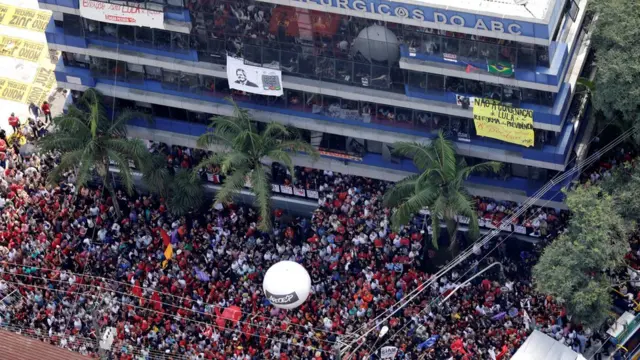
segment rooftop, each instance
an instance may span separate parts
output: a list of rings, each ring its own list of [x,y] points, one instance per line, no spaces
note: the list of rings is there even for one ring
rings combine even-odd
[[[0,358],[4,359],[19,360],[89,360],[89,357],[67,350],[55,346],[29,337],[4,330],[0,330]]]
[[[544,21],[548,12],[558,0],[459,0],[455,2],[455,5],[451,5],[451,0],[390,0],[393,2],[423,6],[431,6],[447,10],[474,13],[492,16],[499,18],[518,19],[527,21],[540,22]]]

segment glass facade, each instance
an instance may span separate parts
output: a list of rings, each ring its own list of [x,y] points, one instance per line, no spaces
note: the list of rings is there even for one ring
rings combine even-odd
[[[305,116],[303,113],[363,123],[372,123],[436,134],[441,129],[449,138],[460,141],[472,141],[472,139],[485,139],[476,136],[472,119],[453,116],[439,113],[415,110],[401,107],[347,99],[326,95],[286,89],[283,97],[277,97],[253,94],[230,89],[226,78],[222,78],[176,71],[150,66],[145,66],[108,59],[82,56],[67,53],[62,53],[65,65],[89,68],[93,77],[110,81],[116,80],[121,82],[138,83],[148,80],[160,82],[163,89],[185,92],[201,96],[214,97],[222,99],[231,95],[237,101],[301,112],[300,116]],[[547,144],[556,145],[555,133],[536,129],[536,148]]]
[[[459,60],[509,63],[518,68],[534,69],[538,66],[548,67],[550,55],[548,47],[405,25],[304,10],[251,1],[196,0],[187,3],[192,19],[192,29],[190,34],[140,27],[120,26],[84,19],[74,15],[64,14],[64,28],[72,35],[110,40],[125,44],[173,52],[197,51],[199,61],[225,64],[227,54],[243,57],[247,62],[261,66],[279,68],[287,74],[360,86],[401,91],[405,79],[399,67],[400,46],[405,45],[415,51],[431,55],[454,56]]]

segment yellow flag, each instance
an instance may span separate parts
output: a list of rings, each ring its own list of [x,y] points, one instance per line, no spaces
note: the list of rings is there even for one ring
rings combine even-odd
[[[166,249],[164,253],[165,257],[165,259],[162,263],[162,267],[164,268],[167,266],[168,262],[172,257],[173,253],[173,248],[171,244],[169,244]]]

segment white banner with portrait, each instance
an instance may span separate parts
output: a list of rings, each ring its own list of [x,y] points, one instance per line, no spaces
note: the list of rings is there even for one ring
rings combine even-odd
[[[283,96],[282,79],[282,72],[278,70],[250,65],[246,65],[242,59],[227,56],[227,75],[230,88],[250,93],[273,96]]]
[[[118,2],[108,3],[103,1],[85,0],[80,0],[79,8],[80,16],[84,18],[107,23],[124,25],[141,26],[153,28],[164,29],[164,15],[163,11],[157,11],[146,9],[141,6],[127,6]]]

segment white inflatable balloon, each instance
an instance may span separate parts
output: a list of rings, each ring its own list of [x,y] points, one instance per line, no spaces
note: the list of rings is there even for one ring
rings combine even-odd
[[[274,307],[285,309],[293,309],[301,305],[308,298],[311,287],[311,280],[309,274],[303,266],[293,261],[282,261],[275,264],[268,269],[264,277],[263,284],[263,290],[265,295]]]
[[[392,63],[398,60],[400,56],[399,45],[399,41],[394,33],[389,29],[380,25],[372,25],[360,31],[359,35],[355,40],[352,49],[354,56],[358,51],[366,58],[371,61],[372,60],[383,62],[387,61]]]

